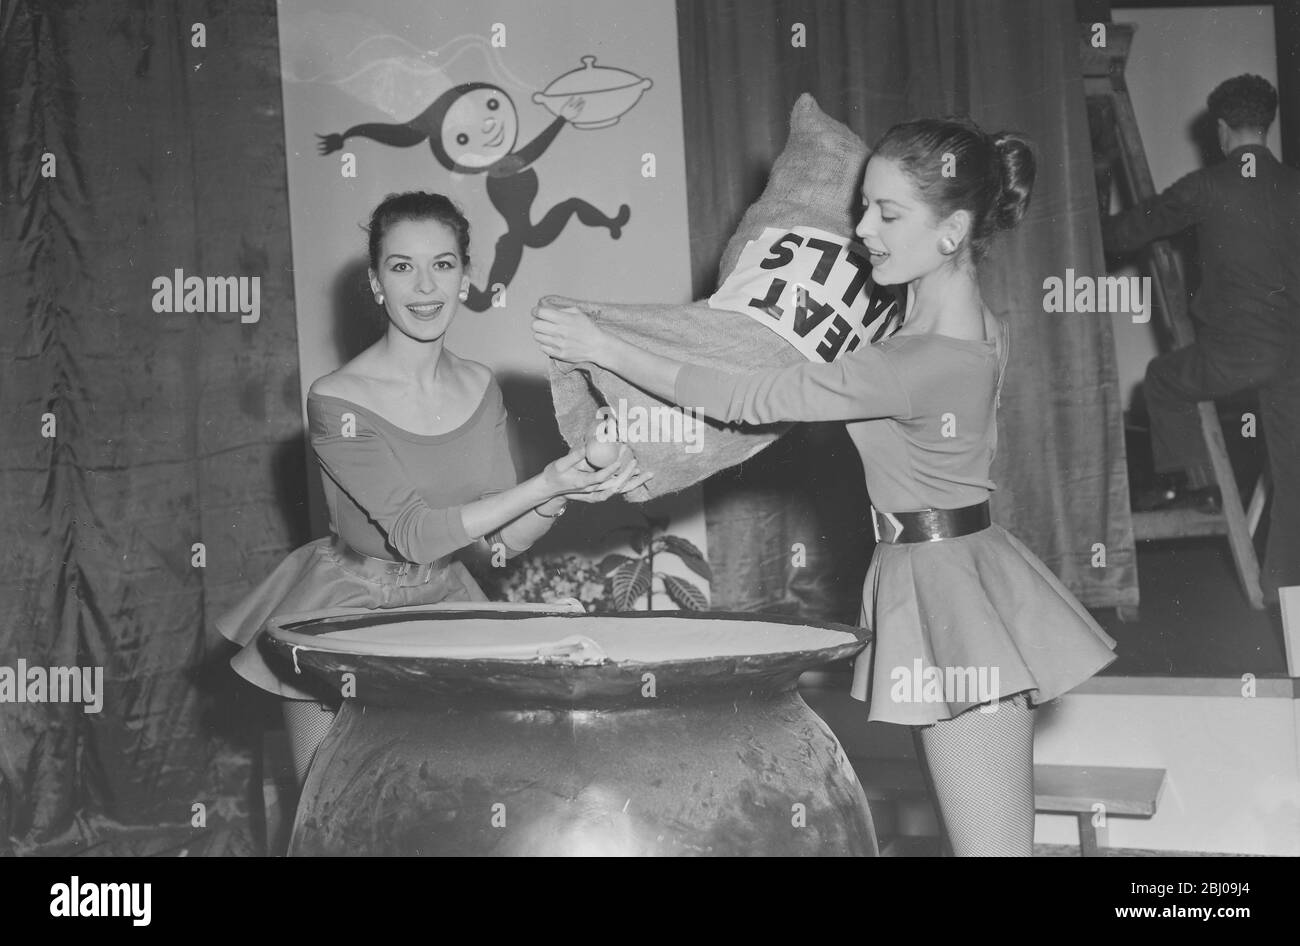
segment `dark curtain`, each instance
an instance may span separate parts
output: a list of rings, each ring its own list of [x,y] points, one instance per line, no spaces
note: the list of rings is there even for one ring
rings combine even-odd
[[[101,850],[131,825],[175,825],[180,841],[244,819],[249,755],[231,722],[242,709],[210,621],[302,537],[301,493],[304,474],[274,0],[103,3],[19,1],[7,5],[1,26],[0,217],[0,485],[0,665],[103,667],[103,707],[96,715],[68,703],[0,703],[0,852]],[[153,279],[189,275],[260,277],[260,320],[245,325],[239,314],[154,312]]]
[[[760,194],[770,165],[784,144],[788,113],[799,93],[812,92],[827,113],[847,123],[870,144],[892,124],[909,118],[964,113],[992,132],[1006,127],[1026,132],[1036,141],[1039,171],[1030,214],[984,266],[985,302],[1010,320],[1012,349],[999,418],[1000,445],[994,468],[994,518],[1026,542],[1090,608],[1137,604],[1138,595],[1121,412],[1110,316],[1044,314],[1042,281],[1049,276],[1104,273],[1089,136],[1078,64],[1078,29],[1071,0],[743,0],[678,0],[693,274],[697,298],[713,291],[721,250],[748,205]],[[706,515],[715,607],[790,609],[815,619],[853,620],[872,543],[858,461],[844,432],[810,428],[705,485]],[[794,45],[801,26],[807,45]]]

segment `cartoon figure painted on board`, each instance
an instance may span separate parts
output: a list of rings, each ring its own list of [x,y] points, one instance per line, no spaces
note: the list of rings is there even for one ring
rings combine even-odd
[[[574,215],[585,226],[607,228],[612,238],[617,240],[630,218],[630,207],[624,203],[612,217],[581,198],[569,197],[551,208],[534,224],[531,210],[540,185],[533,165],[546,151],[567,122],[580,129],[598,129],[612,125],[639,100],[652,81],[622,70],[595,66],[595,56],[583,56],[583,66],[561,76],[532,98],[557,117],[528,144],[516,149],[520,120],[513,98],[500,87],[484,82],[463,83],[449,90],[415,118],[401,124],[372,123],[355,126],[340,134],[317,135],[322,156],[339,151],[347,138],[364,137],[395,147],[410,147],[426,141],[439,165],[454,174],[485,174],[488,198],[507,223],[507,231],[497,242],[493,261],[484,289],[471,285],[465,305],[477,313],[489,309],[495,292],[509,285],[517,270],[525,247],[537,249],[551,245]]]

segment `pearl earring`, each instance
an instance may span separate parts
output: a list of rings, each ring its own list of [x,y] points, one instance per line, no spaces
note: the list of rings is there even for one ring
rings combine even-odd
[[[950,237],[945,237],[940,240],[939,247],[941,252],[945,255],[951,255],[956,252],[957,247],[954,241]]]
[[[458,298],[462,301],[467,301],[469,293],[468,289],[462,288],[458,294]]]
[[[376,303],[382,305],[384,302],[384,297],[382,293],[375,294],[375,299]]]

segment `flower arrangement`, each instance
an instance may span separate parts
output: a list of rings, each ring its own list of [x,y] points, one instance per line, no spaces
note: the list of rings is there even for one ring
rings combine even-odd
[[[679,576],[656,570],[656,558],[665,553],[675,556],[689,569],[707,580],[711,578],[710,568],[695,544],[677,536],[660,533],[668,520],[647,518],[645,525],[624,527],[613,531],[630,533],[628,543],[635,555],[609,554],[598,564],[580,555],[520,555],[503,568],[474,569],[476,579],[490,599],[514,602],[551,603],[572,598],[580,601],[588,613],[605,613],[635,610],[640,599],[645,599],[645,610],[651,610],[655,579],[659,581],[665,594],[683,610],[706,610],[709,602],[703,591],[694,583]]]
[[[608,582],[593,562],[578,555],[520,556],[503,569],[493,569],[479,581],[491,599],[515,602],[551,603],[570,598],[579,599],[588,613],[607,613],[615,610],[609,591]]]

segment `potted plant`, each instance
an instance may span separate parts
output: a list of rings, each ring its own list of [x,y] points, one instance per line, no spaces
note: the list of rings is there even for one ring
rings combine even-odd
[[[620,527],[611,533],[630,532],[628,544],[636,555],[631,556],[618,553],[607,555],[597,567],[598,572],[609,580],[610,599],[616,611],[634,611],[636,603],[643,595],[646,599],[646,610],[652,610],[653,589],[656,578],[661,582],[664,593],[683,610],[707,610],[708,598],[694,582],[680,576],[655,570],[657,558],[666,554],[674,556],[690,570],[706,580],[711,580],[711,571],[701,551],[689,540],[663,532],[669,519],[645,516],[645,525]]]

